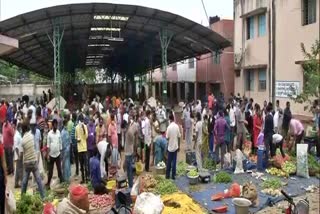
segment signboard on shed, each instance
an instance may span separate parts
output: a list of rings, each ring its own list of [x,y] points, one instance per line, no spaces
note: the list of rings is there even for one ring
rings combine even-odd
[[[276,81],[276,88],[275,86],[276,97],[284,98],[288,98],[291,96],[295,97],[297,95],[300,93],[300,82],[298,81]]]

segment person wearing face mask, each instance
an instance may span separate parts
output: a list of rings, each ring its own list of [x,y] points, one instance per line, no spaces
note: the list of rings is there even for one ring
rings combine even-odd
[[[50,189],[50,184],[53,174],[54,163],[55,164],[56,164],[59,180],[60,178],[60,183],[64,182],[63,175],[62,177],[61,162],[61,156],[60,156],[62,148],[62,144],[60,132],[58,129],[58,122],[55,118],[52,122],[52,126],[53,126],[52,130],[48,133],[48,137],[47,143],[49,156],[48,169],[48,181],[46,185],[47,188]]]
[[[88,172],[88,168],[87,163],[88,165],[87,156],[87,145],[88,131],[87,127],[84,123],[84,119],[82,114],[80,114],[79,117],[79,122],[77,126],[76,125],[75,135],[75,139],[77,139],[77,144],[78,154],[80,166],[81,175],[82,179],[81,183],[86,183],[87,180],[89,175]]]

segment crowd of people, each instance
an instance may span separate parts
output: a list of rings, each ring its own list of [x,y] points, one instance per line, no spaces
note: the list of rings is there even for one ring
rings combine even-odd
[[[263,106],[258,103],[254,103],[253,99],[249,98],[231,95],[229,100],[226,103],[222,93],[216,99],[211,92],[208,96],[206,105],[202,106],[200,101],[185,104],[182,117],[186,146],[187,150],[193,149],[196,154],[196,160],[198,168],[202,168],[203,158],[207,158],[209,154],[215,154],[216,161],[220,163],[222,169],[224,166],[224,157],[227,152],[231,153],[238,149],[243,150],[248,146],[251,154],[256,154],[258,149],[265,150],[266,161],[276,155],[276,149],[279,148],[283,157],[285,156],[283,148],[285,143],[289,151],[295,148],[295,145],[301,143],[305,134],[304,126],[301,121],[294,117],[290,108],[290,102],[286,102],[286,106],[283,110],[278,99],[274,105],[270,102],[264,101]],[[319,108],[318,101],[315,99],[312,109],[314,116],[315,126],[319,131]]]
[[[42,199],[45,195],[45,188],[49,189],[55,164],[60,182],[70,182],[72,177],[71,164],[75,165],[75,176],[81,178],[81,183],[86,183],[90,181],[96,194],[106,193],[105,182],[111,174],[111,170],[117,172],[122,166],[127,175],[129,187],[133,186],[134,161],[142,161],[146,171],[150,171],[150,167],[166,161],[166,178],[176,179],[177,154],[180,150],[182,137],[186,143],[186,150],[195,150],[198,169],[202,168],[202,159],[210,154],[215,153],[218,161],[223,169],[225,153],[238,149],[243,150],[248,138],[251,143],[252,153],[256,152],[259,147],[265,149],[267,157],[275,155],[276,148],[280,148],[284,157],[283,146],[285,139],[293,136],[296,144],[300,143],[304,135],[304,125],[292,116],[289,101],[283,111],[277,99],[275,107],[265,101],[262,107],[251,98],[250,99],[233,96],[226,103],[222,94],[215,98],[211,92],[206,105],[202,105],[200,101],[184,104],[182,115],[182,125],[178,122],[173,109],[167,110],[163,105],[151,106],[146,102],[140,106],[136,106],[131,99],[123,99],[115,96],[106,98],[104,102],[97,96],[90,101],[86,100],[81,109],[71,109],[67,111],[59,111],[55,109],[49,109],[46,104],[48,100],[46,93],[39,101],[34,102],[24,98],[9,103],[2,99],[0,109],[0,129],[1,134],[0,153],[1,162],[0,173],[0,193],[4,198],[4,193],[8,175],[15,175],[15,188],[21,188],[22,193],[26,192],[30,173],[32,173]],[[44,187],[42,182],[46,172],[48,177]]]

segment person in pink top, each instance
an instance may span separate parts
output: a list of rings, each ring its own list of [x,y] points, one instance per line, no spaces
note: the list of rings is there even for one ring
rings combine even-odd
[[[213,93],[209,93],[208,100],[208,108],[212,110],[214,106],[214,98]]]
[[[113,149],[112,150],[112,166],[117,166],[119,154],[118,153],[118,142],[117,125],[115,119],[115,117],[113,113],[111,116],[111,121],[109,126],[108,127],[108,133],[109,141],[112,145]]]
[[[3,144],[5,152],[6,163],[7,167],[7,173],[8,175],[13,174],[14,170],[13,158],[13,154],[14,134],[14,130],[11,125],[9,121],[6,118],[5,120],[2,128],[3,138]]]
[[[295,145],[299,144],[300,142],[301,144],[301,141],[304,135],[304,127],[303,125],[299,120],[295,119],[291,119],[290,121],[290,125],[289,125],[290,127],[291,135],[293,135],[295,140]]]

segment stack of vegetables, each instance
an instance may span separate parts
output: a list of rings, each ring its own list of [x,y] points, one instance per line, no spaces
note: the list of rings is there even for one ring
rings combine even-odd
[[[162,195],[170,194],[174,193],[178,191],[177,187],[174,183],[173,181],[169,180],[166,179],[161,176],[158,176],[154,179],[156,179],[157,183],[155,188],[154,191],[155,194]]]
[[[281,194],[280,190],[279,190],[282,186],[281,180],[278,178],[267,178],[262,184],[262,189],[263,187],[262,193],[263,193],[276,197],[276,196],[280,196]]]
[[[89,195],[89,201],[90,205],[94,208],[99,209],[111,208],[114,204],[114,200],[113,200],[111,195],[106,194],[102,195],[97,195],[91,194],[93,195]]]
[[[218,173],[214,176],[214,182],[217,183],[229,183],[233,180],[232,179],[231,175],[226,172],[222,171]]]
[[[33,195],[25,194],[21,196],[20,200],[17,201],[17,213],[28,214],[41,214],[43,211],[43,204],[41,199],[39,195]]]

